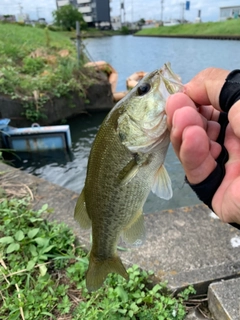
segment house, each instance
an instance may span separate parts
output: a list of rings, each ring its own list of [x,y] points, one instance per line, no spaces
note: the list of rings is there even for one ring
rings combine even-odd
[[[168,21],[164,21],[163,24],[163,26],[173,26],[181,24],[181,21],[177,19],[172,19]]]
[[[16,21],[16,17],[13,15],[0,15],[0,21],[17,22]]]
[[[111,21],[112,29],[115,30],[120,30],[122,27],[121,18],[120,14],[119,16],[113,16],[111,17]]]
[[[220,21],[223,21],[228,19],[239,18],[240,16],[240,5],[238,6],[234,6],[220,7]]]

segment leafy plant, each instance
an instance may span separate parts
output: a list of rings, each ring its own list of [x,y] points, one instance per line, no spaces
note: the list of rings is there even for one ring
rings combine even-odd
[[[121,29],[121,34],[126,35],[128,35],[130,32],[128,27],[127,26],[123,26]]]
[[[32,75],[36,75],[38,72],[42,70],[45,64],[43,58],[39,57],[33,58],[29,57],[25,57],[22,62],[23,62],[22,72]]]
[[[85,30],[87,29],[87,25],[83,18],[82,13],[79,12],[77,8],[76,8],[71,5],[66,5],[61,7],[57,10],[52,13],[56,26],[61,26],[65,28],[65,30],[66,30],[70,31],[73,27],[74,30],[76,27],[76,21],[79,21],[80,23],[81,30]]]
[[[14,199],[10,200],[4,199],[0,204],[0,210],[1,214],[0,221],[0,249],[2,253],[0,259],[0,277],[1,289],[4,295],[0,304],[0,318],[17,319],[23,314],[26,319],[45,319],[46,316],[52,316],[51,310],[56,307],[56,303],[59,302],[57,310],[62,313],[68,312],[71,304],[67,295],[68,286],[65,284],[60,284],[54,278],[51,272],[54,265],[55,272],[66,265],[58,262],[68,260],[73,257],[75,248],[73,244],[75,237],[69,228],[62,224],[56,224],[45,221],[40,215],[47,211],[47,205],[45,205],[37,212],[32,211],[29,207],[29,203],[25,200],[18,200]]]
[[[103,287],[96,292],[88,293],[85,284],[85,275],[88,265],[88,259],[85,252],[81,248],[76,246],[75,237],[70,229],[65,225],[46,221],[43,215],[49,211],[48,206],[44,205],[39,211],[33,211],[27,199],[6,199],[3,195],[0,201],[0,284],[1,288],[0,301],[0,318],[12,320],[24,319],[29,320],[38,319],[40,320],[62,318],[66,315],[66,319],[78,320],[83,319],[91,320],[104,319],[122,320],[126,319],[145,320],[181,320],[185,318],[186,312],[183,302],[188,299],[189,294],[193,294],[194,290],[191,286],[176,298],[168,291],[166,283],[161,283],[154,285],[151,280],[154,273],[143,271],[136,264],[127,270],[130,278],[128,282],[117,274],[111,274],[107,279]]]
[[[86,99],[86,90],[97,78],[92,71],[85,70],[83,66],[86,61],[86,59],[82,53],[79,64],[77,60],[76,50],[73,43],[66,36],[54,31],[54,33],[45,27],[45,29],[20,27],[14,24],[4,24],[0,23],[0,93],[8,96],[12,99],[18,99],[22,102],[24,109],[23,115],[28,119],[33,122],[46,118],[46,102],[55,97],[69,96],[73,92],[77,92],[82,95],[84,100]]]
[[[82,292],[83,300],[75,310],[74,320],[82,319],[84,317],[90,320],[97,319],[105,319],[107,318],[117,320],[121,319],[158,320],[173,320],[175,319],[180,320],[185,318],[186,311],[183,305],[183,301],[188,298],[189,294],[193,294],[195,291],[191,286],[182,293],[184,297],[175,298],[168,292],[166,283],[161,283],[154,286],[151,283],[150,279],[153,273],[140,270],[140,268],[136,265],[134,265],[128,269],[130,280],[127,282],[121,277],[117,275],[112,275],[107,278],[105,286],[92,294],[88,294],[81,276],[77,278],[81,286],[84,286],[84,290]],[[72,271],[74,267],[73,265],[70,270],[68,268],[68,275],[74,273]],[[75,272],[73,277],[76,277]]]

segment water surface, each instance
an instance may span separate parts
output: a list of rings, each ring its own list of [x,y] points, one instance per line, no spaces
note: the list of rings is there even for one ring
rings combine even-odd
[[[126,90],[126,78],[134,72],[143,70],[147,72],[159,68],[166,62],[171,62],[173,70],[180,75],[184,83],[190,80],[196,73],[205,68],[211,66],[229,69],[229,70],[238,68],[240,58],[238,54],[240,41],[193,39],[158,38],[126,36],[110,37],[84,40],[84,43],[90,56],[95,60],[104,60],[109,63],[118,71],[119,75],[117,90],[120,91]],[[100,124],[106,115],[104,112],[99,114],[83,115],[68,121],[71,129],[72,140],[73,144],[72,151],[70,155],[65,152],[50,153],[40,156],[33,156],[21,155],[21,161],[17,161],[17,166],[28,172],[32,173],[52,182],[77,192],[80,192],[84,184],[88,157],[93,140]],[[144,212],[153,212],[165,209],[191,205],[200,203],[196,196],[184,181],[184,172],[170,145],[166,160],[165,166],[171,178],[173,187],[173,198],[168,201],[160,199],[151,193],[148,198],[144,208]]]

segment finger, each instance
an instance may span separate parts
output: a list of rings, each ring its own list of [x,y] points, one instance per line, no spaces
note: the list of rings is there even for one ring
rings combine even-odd
[[[238,169],[239,167],[239,171],[236,172],[236,168],[235,171],[236,175],[239,176],[240,176],[240,140],[235,134],[231,126],[229,124],[226,129],[225,143],[224,143],[229,154],[229,159],[227,163],[226,162],[226,166],[230,165],[232,166],[233,164],[237,166]]]
[[[214,109],[215,108],[211,105],[200,105],[199,108],[199,113],[208,120],[215,121],[217,122],[219,118],[220,112],[218,110]]]
[[[222,149],[219,145],[215,143],[215,145],[211,144],[205,130],[199,126],[186,127],[183,133],[182,140],[182,144],[179,153],[179,157],[184,168],[188,181],[192,184],[196,184],[201,182],[206,179],[216,166],[216,162],[212,154],[211,148],[215,148],[216,147]]]
[[[173,115],[172,122],[172,128],[170,136],[173,147],[177,155],[179,156],[179,153],[182,142],[182,135],[185,128],[191,126],[199,126],[203,128],[205,127],[203,119],[196,109],[192,107],[183,107],[181,108],[176,110]]]
[[[217,192],[213,198],[212,202],[214,210],[220,210],[218,215],[222,221],[230,223],[233,222],[240,224],[240,213],[239,215],[240,209],[239,193],[240,187],[240,177],[238,177],[232,182],[224,193]]]
[[[229,73],[229,71],[223,69],[213,68],[207,68],[196,75],[190,82],[185,85],[185,93],[196,103],[202,105],[213,105],[217,110],[221,110],[219,104],[219,95],[226,78]]]
[[[214,211],[218,213],[220,219],[226,222],[236,222],[240,223],[240,214],[239,216],[240,208],[239,190],[240,188],[240,141],[233,131],[230,125],[226,128],[225,145],[229,155],[229,160],[226,162],[225,167],[226,171],[224,179],[218,189],[213,198],[212,203]]]
[[[168,128],[171,129],[173,116],[176,110],[181,108],[185,106],[189,106],[195,109],[196,109],[196,107],[192,100],[186,95],[183,93],[178,93],[171,95],[168,99],[166,105],[167,120]]]
[[[239,139],[240,137],[240,100],[238,100],[231,108],[228,114],[229,121],[235,134]]]
[[[207,135],[211,141],[216,141],[219,135],[220,131],[220,124],[214,121],[206,121],[207,126],[206,131]]]

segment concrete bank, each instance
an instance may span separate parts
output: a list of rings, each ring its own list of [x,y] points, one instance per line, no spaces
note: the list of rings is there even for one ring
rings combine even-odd
[[[40,125],[44,126],[56,123],[61,123],[61,121],[78,115],[82,113],[92,112],[109,111],[114,105],[113,96],[111,91],[111,87],[107,79],[103,78],[101,82],[91,85],[87,90],[85,99],[81,97],[78,92],[70,92],[68,96],[57,98],[53,98],[45,103],[41,110],[45,117],[41,118],[37,121]],[[32,121],[28,120],[24,115],[26,111],[24,107],[24,102],[19,100],[14,100],[9,97],[4,96],[0,96],[0,118],[7,118],[11,119],[10,125],[14,127],[27,127],[32,125]],[[89,102],[90,103],[85,103],[86,98]]]
[[[155,34],[150,35],[138,34],[134,34],[134,36],[139,37],[150,37],[169,38],[180,38],[199,39],[206,39],[225,40],[240,40],[240,35],[203,35],[185,34],[172,34],[154,35]]]
[[[147,232],[147,240],[141,247],[131,248],[124,252],[119,252],[125,265],[137,264],[145,270],[153,270],[158,278],[162,281],[168,281],[169,288],[174,291],[178,291],[192,284],[199,294],[206,294],[211,283],[222,283],[222,280],[234,279],[240,277],[240,231],[222,222],[204,205],[199,205],[169,210],[165,210],[158,213],[145,215],[145,220]],[[0,163],[0,181],[7,181],[9,185],[24,189],[25,184],[31,189],[34,196],[33,207],[37,209],[47,202],[49,207],[54,209],[54,213],[48,214],[47,219],[66,223],[71,227],[81,243],[85,245],[88,250],[90,246],[90,231],[81,230],[73,218],[73,213],[78,194],[47,181]],[[240,280],[237,287],[234,282],[234,296],[228,295],[228,299],[217,298],[220,305],[240,302]],[[212,288],[213,294],[209,294],[212,304],[216,306],[216,289]],[[219,318],[215,317],[216,320],[226,319],[235,320],[240,319],[235,317],[238,311],[228,318],[223,317]],[[231,291],[231,286],[227,284],[226,288]],[[191,319],[201,319],[199,316]],[[221,310],[228,310],[225,306]],[[226,289],[218,289],[222,292]],[[214,316],[214,308],[212,308]]]
[[[240,35],[194,35],[184,34],[176,35],[172,34],[166,35],[148,35],[134,34],[134,36],[145,37],[156,37],[173,38],[183,38],[200,39],[207,39],[224,40],[240,40]]]

